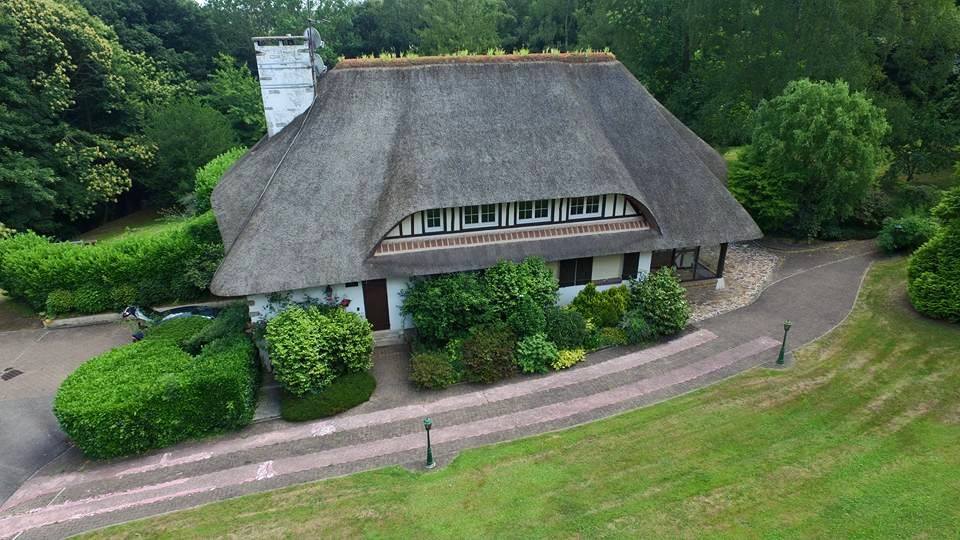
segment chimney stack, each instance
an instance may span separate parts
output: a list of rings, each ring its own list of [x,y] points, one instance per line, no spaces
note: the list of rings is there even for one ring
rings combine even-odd
[[[312,104],[315,92],[310,49],[305,36],[289,36],[259,37],[253,38],[256,54],[259,78],[268,134],[271,138]]]

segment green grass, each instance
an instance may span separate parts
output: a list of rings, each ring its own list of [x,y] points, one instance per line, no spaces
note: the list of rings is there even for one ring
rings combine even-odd
[[[78,240],[101,242],[112,241],[130,234],[154,234],[171,229],[183,223],[184,219],[159,216],[155,210],[145,209],[112,221],[78,236]]]
[[[465,452],[445,469],[422,475],[396,467],[239,498],[115,527],[90,535],[94,538],[268,537],[272,538],[379,537],[404,538],[457,537],[572,537],[667,538],[708,536],[730,538],[849,538],[958,537],[960,525],[960,328],[919,318],[907,305],[904,290],[904,260],[881,261],[872,269],[853,315],[836,332],[796,353],[796,366],[784,371],[757,369],[706,389],[653,406],[569,430]]]
[[[746,146],[731,146],[727,147],[720,147],[716,149],[723,157],[726,161],[728,166],[731,165],[738,160],[741,152]]]
[[[281,401],[281,415],[283,419],[290,421],[305,421],[332,416],[368,401],[376,387],[376,382],[373,376],[368,372],[347,373],[334,380],[332,384],[321,392],[300,397],[284,392]]]

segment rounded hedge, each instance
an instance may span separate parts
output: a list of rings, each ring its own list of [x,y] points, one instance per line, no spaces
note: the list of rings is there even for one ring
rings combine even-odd
[[[627,309],[630,293],[626,286],[618,286],[599,291],[593,283],[588,283],[577,295],[570,304],[570,308],[582,314],[586,319],[590,320],[598,327],[613,327],[618,325]]]
[[[932,211],[933,216],[939,220],[943,226],[940,232],[929,241],[918,249],[910,259],[908,269],[908,290],[911,303],[921,313],[930,317],[960,323],[960,186],[946,192],[939,203]]]
[[[674,271],[666,267],[647,275],[639,281],[632,281],[630,285],[630,308],[639,310],[656,334],[660,336],[667,336],[676,334],[684,329],[690,317],[690,307],[686,299],[686,292]]]
[[[295,306],[281,312],[266,324],[266,339],[276,380],[288,391],[299,396],[319,391],[328,386],[336,376],[345,373],[367,371],[372,367],[373,337],[370,323],[358,315],[341,309],[313,306],[306,308]]]
[[[403,293],[402,313],[411,317],[420,339],[435,346],[440,346],[450,340],[465,336],[471,327],[491,321],[490,299],[486,294],[476,274],[470,273],[456,273],[429,277],[414,281]]]
[[[546,337],[560,349],[575,349],[580,348],[588,341],[589,334],[586,321],[580,313],[570,309],[566,309],[556,306],[551,306],[544,311],[546,323]]]
[[[931,218],[923,216],[909,216],[901,218],[886,218],[876,240],[879,247],[887,253],[892,253],[904,251],[910,253],[925,243],[936,234],[938,227],[937,223]]]
[[[546,327],[546,321],[543,307],[539,305],[527,296],[518,301],[513,311],[507,317],[506,322],[518,336],[529,336],[544,332]]]
[[[295,396],[285,392],[281,400],[281,416],[284,420],[296,422],[305,421],[332,416],[348,410],[369,400],[376,387],[375,378],[367,371],[349,373],[336,378],[332,384],[320,392],[308,394],[304,396]]]
[[[111,458],[163,447],[191,438],[243,427],[252,420],[256,404],[257,375],[253,345],[248,337],[241,335],[220,339],[206,346],[198,357],[192,357],[169,339],[146,340],[117,348],[85,362],[63,381],[55,397],[53,411],[62,428],[84,454],[93,458]]]
[[[448,355],[444,352],[428,351],[412,355],[410,363],[410,381],[420,388],[433,389],[442,389],[458,382],[459,378],[457,371],[453,366]]]

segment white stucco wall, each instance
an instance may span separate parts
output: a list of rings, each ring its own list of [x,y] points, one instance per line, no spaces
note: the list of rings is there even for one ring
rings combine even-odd
[[[402,292],[409,285],[409,278],[390,278],[386,280],[390,325],[390,330],[401,330],[413,327],[412,320],[402,317],[400,310],[403,301]],[[616,279],[622,275],[623,255],[612,255],[593,258],[592,280]],[[349,287],[344,284],[332,285],[334,296],[340,299],[349,299],[350,303],[347,310],[364,316],[363,287],[359,284]],[[269,295],[259,294],[247,296],[252,321],[257,322],[271,318],[275,314],[269,304]],[[325,286],[291,291],[291,300],[295,302],[305,302],[308,297],[322,300],[326,298]],[[567,305],[583,289],[583,285],[559,288],[559,305]],[[641,253],[638,270],[641,274],[650,273],[651,253]],[[559,263],[549,261],[548,265],[557,277],[559,270]],[[601,290],[619,285],[615,283],[596,287]]]

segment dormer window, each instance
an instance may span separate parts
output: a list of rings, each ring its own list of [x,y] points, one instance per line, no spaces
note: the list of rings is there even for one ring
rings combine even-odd
[[[430,209],[425,212],[425,219],[424,228],[426,232],[441,232],[444,228],[443,226],[442,213],[441,209]]]
[[[517,215],[518,223],[531,223],[536,222],[549,221],[549,200],[524,201],[518,202],[518,213]]]
[[[463,222],[465,228],[476,228],[496,225],[497,220],[496,210],[497,206],[494,204],[485,204],[483,205],[463,206]]]
[[[571,218],[600,217],[600,196],[588,196],[586,197],[577,197],[569,199],[569,213]]]

